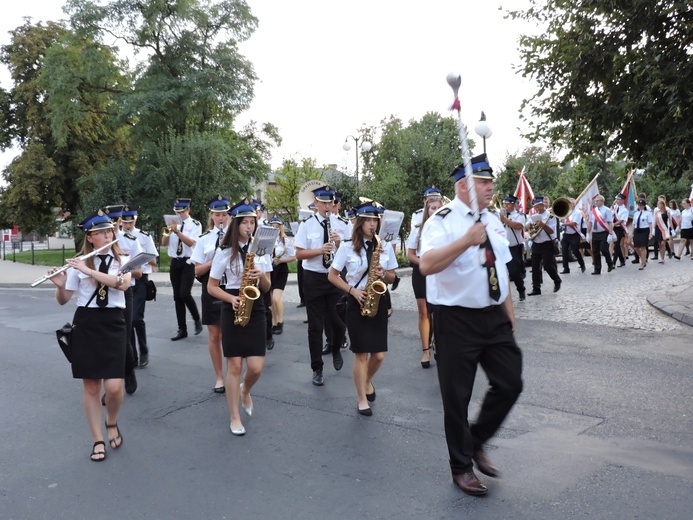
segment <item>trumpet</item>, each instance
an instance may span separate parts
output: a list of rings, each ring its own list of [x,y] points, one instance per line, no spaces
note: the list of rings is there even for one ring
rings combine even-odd
[[[169,237],[171,233],[171,228],[168,226],[166,226],[162,228],[161,232],[161,236],[164,237]]]
[[[34,287],[55,276],[65,271],[71,267],[69,264],[65,264],[52,273],[43,276],[32,283],[30,287]],[[117,239],[97,249],[96,249],[90,253],[83,255],[77,258],[83,261],[91,257],[95,256],[101,252],[107,249],[118,242]]]
[[[550,212],[554,214],[557,218],[562,219],[567,217],[571,214],[573,210],[573,205],[567,198],[561,197],[555,200],[550,208]]]

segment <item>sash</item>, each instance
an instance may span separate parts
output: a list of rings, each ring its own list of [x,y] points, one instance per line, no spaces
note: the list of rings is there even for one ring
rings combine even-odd
[[[660,211],[656,209],[656,217],[655,215],[656,224],[660,231],[664,240],[670,238],[669,232],[668,228],[664,222]]]
[[[678,222],[673,214],[671,214],[670,217],[671,219],[672,229],[677,229],[679,226],[679,222]]]
[[[626,223],[618,217],[618,212],[619,206],[617,205],[612,209],[613,215],[613,220],[615,224],[620,226],[627,234],[628,231],[626,225]]]
[[[586,240],[586,238],[582,232],[579,226],[575,225],[577,226],[574,228],[570,227],[575,230],[576,234],[577,234],[584,240]],[[571,217],[566,217],[565,220],[565,224],[569,224],[574,223],[570,218]]]
[[[604,221],[600,213],[597,209],[596,207],[592,209],[592,213],[594,217],[596,222],[599,226],[603,228],[603,232],[608,232],[608,227],[606,223]]]

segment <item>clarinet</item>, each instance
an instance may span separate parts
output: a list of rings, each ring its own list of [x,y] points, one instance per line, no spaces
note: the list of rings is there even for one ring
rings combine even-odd
[[[335,244],[331,237],[331,230],[330,215],[328,211],[325,222],[328,238],[329,243],[333,245],[333,250],[329,253],[323,253],[323,265],[326,269],[330,267],[334,259],[334,248]]]

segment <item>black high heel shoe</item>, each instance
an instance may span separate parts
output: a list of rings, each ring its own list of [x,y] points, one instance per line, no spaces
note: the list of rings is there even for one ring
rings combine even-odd
[[[430,359],[427,361],[421,361],[421,364],[422,368],[427,369],[431,367]],[[430,350],[430,346],[429,348],[423,349],[421,350],[424,352],[428,351]]]

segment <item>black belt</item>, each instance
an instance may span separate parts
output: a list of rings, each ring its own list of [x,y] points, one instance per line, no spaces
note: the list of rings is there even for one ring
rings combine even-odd
[[[603,234],[603,233],[605,234],[609,232],[605,231],[599,231],[597,232],[593,232],[594,235],[599,234]]]
[[[480,308],[473,308],[461,307],[459,308],[465,311],[480,312],[484,313],[491,312],[498,310],[502,306],[498,305],[491,305],[491,306]]]
[[[644,232],[649,231],[649,228],[635,228],[635,232]]]

